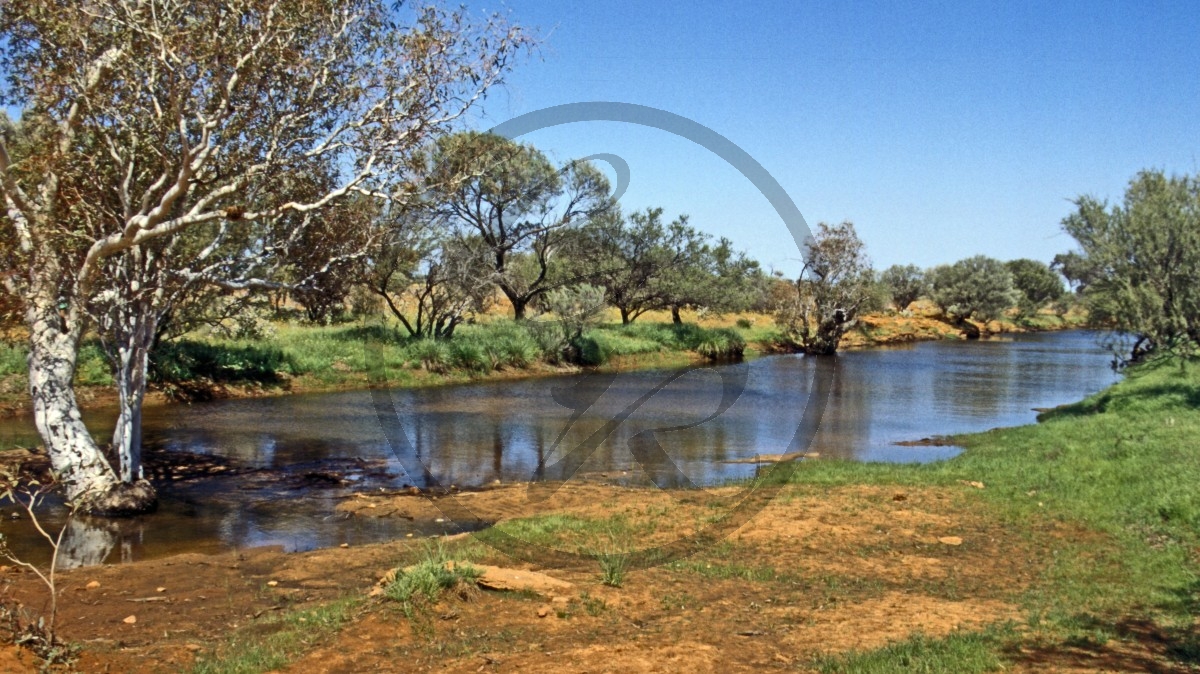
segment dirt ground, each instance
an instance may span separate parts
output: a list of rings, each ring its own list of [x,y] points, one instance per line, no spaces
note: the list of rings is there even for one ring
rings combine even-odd
[[[129,564],[80,569],[61,573],[60,633],[83,648],[75,669],[85,672],[172,672],[189,670],[198,659],[227,653],[231,637],[252,642],[279,630],[277,616],[348,596],[363,598],[349,623],[335,632],[314,631],[286,671],[296,673],[444,671],[711,672],[768,670],[807,671],[814,655],[880,647],[918,632],[933,636],[1020,619],[1019,598],[1046,564],[1019,529],[988,518],[978,503],[978,487],[967,484],[955,488],[919,489],[785,487],[748,522],[688,556],[628,572],[621,587],[602,585],[598,562],[569,548],[506,556],[467,533],[443,545],[470,547],[483,562],[512,569],[535,570],[572,584],[572,590],[543,596],[528,592],[472,592],[466,601],[451,595],[407,618],[395,602],[367,596],[385,572],[419,556],[420,541],[409,539],[383,544],[288,554],[276,549],[256,549],[211,556],[192,554]],[[489,523],[553,512],[592,521],[619,517],[640,550],[712,528],[713,516],[740,494],[734,490],[668,491],[583,483],[508,486],[433,500],[415,495],[355,496],[339,507],[356,517],[467,518]],[[1017,671],[1165,671],[1150,634],[1142,647],[1114,644],[1108,652],[1031,651],[1017,654]],[[30,573],[6,569],[2,575],[9,597],[40,611],[48,596]],[[33,671],[31,658],[12,649],[0,651],[0,671]]]

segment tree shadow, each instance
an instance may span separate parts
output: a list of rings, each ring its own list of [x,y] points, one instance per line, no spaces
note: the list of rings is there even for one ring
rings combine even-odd
[[[1151,620],[1127,618],[1112,622],[1089,616],[1080,618],[1079,626],[1084,629],[1113,636],[1103,641],[1086,637],[1076,637],[1056,644],[1014,645],[1007,648],[1005,654],[1009,660],[1036,670],[1151,672],[1169,674],[1195,672],[1200,664],[1200,634],[1194,626],[1174,629],[1160,627]]]

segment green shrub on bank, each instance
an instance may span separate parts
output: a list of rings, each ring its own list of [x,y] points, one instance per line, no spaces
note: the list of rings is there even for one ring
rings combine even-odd
[[[27,372],[28,367],[27,363],[28,351],[24,344],[14,344],[0,343],[0,377],[3,377],[16,374],[23,374]]]
[[[160,343],[152,355],[150,373],[152,380],[158,382],[179,382],[203,379],[215,382],[247,382],[270,383],[277,381],[281,373],[295,373],[291,357],[277,347],[253,343],[215,343],[186,340]]]

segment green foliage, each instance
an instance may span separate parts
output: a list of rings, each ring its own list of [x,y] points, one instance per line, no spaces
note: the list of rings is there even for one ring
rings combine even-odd
[[[489,252],[489,275],[514,307],[514,318],[524,319],[526,306],[541,294],[566,282],[562,267],[555,264],[560,249],[570,241],[572,231],[583,220],[600,216],[611,208],[608,180],[588,161],[571,162],[558,169],[536,148],[491,133],[463,132],[439,138],[432,158],[431,183],[438,186],[434,199],[449,206],[452,213],[449,223],[459,241],[476,240]]]
[[[879,281],[887,290],[897,310],[903,311],[911,304],[926,293],[926,282],[924,270],[915,265],[897,265],[892,266],[880,273]]]
[[[234,342],[216,343],[185,340],[160,343],[151,355],[150,378],[157,383],[181,382],[204,379],[215,382],[246,382],[273,383],[278,381],[280,373],[294,372],[291,361],[280,348],[250,342],[242,343]]]
[[[22,374],[28,372],[28,348],[23,344],[12,344],[0,342],[0,377],[16,374]]]
[[[545,294],[544,303],[548,311],[552,313],[559,330],[561,348],[573,353],[575,359],[588,364],[596,364],[585,359],[582,352],[590,347],[581,340],[584,332],[598,324],[606,308],[603,289],[587,284],[555,289]]]
[[[1019,294],[1018,308],[1023,316],[1029,317],[1034,315],[1049,303],[1058,301],[1066,292],[1060,276],[1044,263],[1029,259],[1018,259],[1007,262],[1006,266],[1012,275],[1014,287]]]
[[[1157,171],[1142,171],[1130,182],[1121,205],[1109,206],[1089,196],[1076,200],[1077,211],[1063,221],[1063,228],[1078,242],[1082,256],[1062,260],[1074,264],[1070,273],[1086,281],[1083,291],[1094,319],[1137,337],[1129,358],[1136,360],[1159,349],[1194,349],[1200,345],[1200,260],[1200,177],[1167,177]]]
[[[1012,274],[1003,262],[979,254],[950,265],[937,266],[927,274],[930,297],[948,317],[960,321],[968,319],[987,321],[997,318],[1006,310],[1016,305],[1020,297],[1014,287]]]
[[[724,360],[738,360],[743,357],[746,344],[742,336],[732,329],[726,328],[719,328],[708,331],[707,335],[696,345],[694,350],[701,355],[713,361]]]
[[[415,341],[408,347],[407,351],[413,362],[428,371],[441,373],[447,369],[451,362],[450,348],[446,341],[434,339],[421,339]]]
[[[605,552],[597,553],[596,557],[600,565],[602,583],[609,586],[618,588],[623,585],[629,561],[629,554],[625,551],[612,550]]]
[[[100,345],[94,342],[85,342],[79,349],[75,382],[80,385],[109,386],[114,383],[111,366]]]
[[[854,651],[820,658],[814,663],[822,674],[892,674],[896,672],[911,672],[915,674],[973,674],[1001,670],[1003,665],[996,652],[1001,645],[993,633],[955,632],[943,638],[931,638],[918,633],[902,641],[893,642],[878,650]]]

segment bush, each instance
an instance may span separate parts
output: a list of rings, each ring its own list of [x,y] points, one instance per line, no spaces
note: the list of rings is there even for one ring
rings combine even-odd
[[[217,344],[187,340],[161,343],[152,353],[150,360],[150,377],[153,382],[166,383],[205,379],[215,382],[248,382],[271,383],[278,381],[280,373],[296,373],[295,368],[289,357],[276,347],[251,344],[242,345],[221,343]]]
[[[1013,286],[1012,274],[1003,262],[982,255],[978,255],[955,263],[934,268],[928,273],[930,297],[947,317],[959,321],[970,319],[986,321],[999,317],[1007,309],[1016,305],[1019,297]]]
[[[427,371],[440,373],[445,371],[450,362],[450,348],[445,342],[434,339],[422,339],[412,343],[408,350],[409,359]]]
[[[897,310],[902,311],[926,293],[926,282],[925,273],[915,265],[893,265],[880,274],[879,281],[886,289]]]
[[[747,330],[751,329],[755,323],[751,319],[745,318],[739,318],[736,322],[736,326],[740,329]]]
[[[745,341],[739,334],[729,328],[720,328],[708,332],[695,347],[696,352],[710,360],[736,360],[743,358],[745,347]]]

